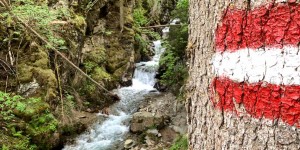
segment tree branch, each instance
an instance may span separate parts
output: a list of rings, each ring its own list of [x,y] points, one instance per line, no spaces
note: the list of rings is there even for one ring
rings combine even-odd
[[[144,27],[140,27],[140,29],[144,29],[155,28],[163,27],[174,26],[181,26],[185,24],[167,24],[165,25],[159,25]]]

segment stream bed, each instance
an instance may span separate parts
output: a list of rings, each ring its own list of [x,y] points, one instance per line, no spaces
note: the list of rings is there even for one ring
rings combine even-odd
[[[90,130],[77,137],[75,144],[71,145],[65,145],[64,150],[113,150],[122,149],[122,147],[118,147],[125,139],[129,131],[129,121],[133,113],[137,111],[139,105],[143,100],[145,95],[152,93],[158,93],[158,91],[154,88],[156,72],[159,66],[159,59],[165,48],[161,47],[161,40],[153,41],[155,53],[151,61],[137,63],[136,68],[134,72],[134,76],[132,80],[132,85],[128,87],[123,87],[119,89],[115,89],[113,92],[117,94],[121,99],[120,101],[110,107],[111,111],[110,115],[106,119],[100,123],[97,123],[91,126]],[[98,113],[99,117],[103,117],[103,114],[99,114]]]

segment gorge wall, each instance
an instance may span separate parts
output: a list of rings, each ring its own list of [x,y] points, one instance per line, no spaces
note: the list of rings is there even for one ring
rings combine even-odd
[[[169,19],[166,14],[176,5],[176,0],[164,0],[160,2],[153,0],[97,0],[93,1],[87,0],[15,0],[10,3],[1,0],[0,13],[0,109],[0,127],[4,132],[0,132],[0,146],[4,149],[48,149],[57,148],[73,136],[85,130],[88,124],[92,123],[95,118],[92,114],[114,103],[117,100],[105,91],[120,87],[130,85],[134,68],[134,63],[151,55],[149,41],[154,38],[153,31],[145,32],[138,28],[142,26],[166,23]],[[66,58],[105,88],[100,88],[93,83],[66,61]],[[39,36],[33,33],[32,28],[52,45],[44,43]],[[146,22],[142,24],[137,23],[138,17],[146,17]],[[133,12],[138,9],[144,10],[140,16]],[[52,46],[62,54],[63,58],[52,50]],[[9,4],[10,12],[1,4]],[[25,22],[25,26],[20,21]]]

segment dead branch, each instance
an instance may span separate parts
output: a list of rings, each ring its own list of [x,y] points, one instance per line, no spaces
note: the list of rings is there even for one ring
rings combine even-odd
[[[63,119],[62,120],[63,125],[64,123],[64,117],[65,119],[64,114],[64,104],[62,90],[61,81],[59,71],[59,66],[57,64],[57,54],[55,54],[54,62],[55,70],[56,75],[58,84],[58,88],[61,102],[61,110],[62,108],[61,113]]]
[[[165,25],[159,25],[144,27],[140,27],[140,29],[144,29],[155,28],[163,27],[174,26],[181,26],[185,24],[167,24]]]
[[[5,72],[11,74],[15,74],[15,70],[13,68],[13,66],[12,66],[7,62],[4,60],[3,61],[0,57],[0,65],[4,68]],[[10,70],[7,70],[8,69]]]
[[[92,3],[91,4],[86,10],[85,13],[87,14],[92,8],[99,0],[96,0]]]

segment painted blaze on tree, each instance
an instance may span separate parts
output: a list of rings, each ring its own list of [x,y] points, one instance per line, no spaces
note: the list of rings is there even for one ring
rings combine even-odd
[[[225,111],[233,112],[237,114],[245,112],[256,118],[265,118],[273,120],[279,119],[290,125],[300,127],[300,53],[299,49],[300,35],[300,5],[296,3],[276,3],[258,7],[252,10],[246,10],[228,9],[225,13],[216,31],[215,39],[216,47],[216,51],[212,61],[215,78],[212,84],[212,101],[215,107]],[[245,109],[239,109],[240,105]]]

